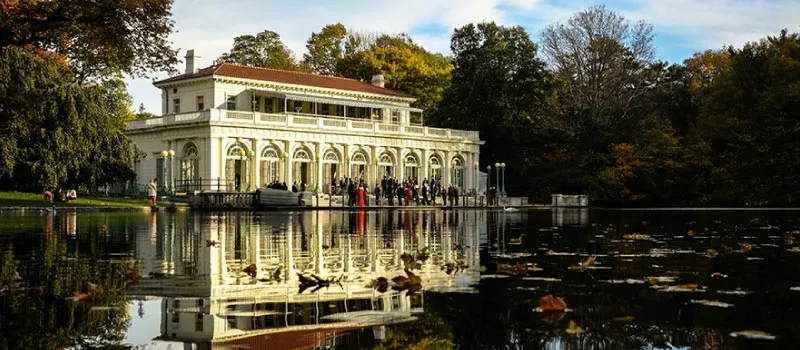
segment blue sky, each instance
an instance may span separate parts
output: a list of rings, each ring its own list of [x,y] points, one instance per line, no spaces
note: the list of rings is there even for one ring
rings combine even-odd
[[[400,1],[348,0],[344,1],[326,0],[250,0],[244,1],[176,0],[173,9],[176,33],[171,38],[181,57],[185,55],[185,50],[194,49],[202,58],[202,66],[207,66],[232,46],[233,37],[244,34],[253,34],[268,29],[277,32],[300,60],[305,50],[305,42],[312,32],[317,32],[327,24],[340,22],[350,30],[370,32],[406,33],[429,50],[449,54],[449,40],[453,29],[472,22],[493,21],[503,25],[520,25],[526,28],[537,43],[541,29],[549,24],[566,21],[572,14],[593,5],[603,4],[632,21],[644,20],[654,26],[656,58],[673,62],[680,62],[699,51],[731,45],[739,46],[787,28],[791,31],[800,31],[800,1],[794,0],[617,0],[613,1],[557,0],[404,0]],[[142,102],[150,112],[160,113],[160,93],[152,84],[150,79],[126,79],[136,108]],[[154,78],[165,78],[162,72]]]

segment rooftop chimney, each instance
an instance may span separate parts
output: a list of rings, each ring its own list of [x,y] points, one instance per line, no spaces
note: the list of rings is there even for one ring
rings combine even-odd
[[[373,86],[374,85],[383,88],[385,87],[385,80],[383,75],[381,74],[377,74],[379,75],[373,75],[371,82]]]
[[[186,67],[185,74],[192,74],[198,72],[200,68],[200,63],[201,57],[196,55],[194,49],[187,51],[185,58],[186,58]]]

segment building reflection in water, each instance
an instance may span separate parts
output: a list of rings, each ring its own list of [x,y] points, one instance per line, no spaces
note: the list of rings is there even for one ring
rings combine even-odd
[[[134,296],[162,296],[161,339],[194,343],[215,348],[246,346],[269,339],[270,346],[276,348],[302,348],[324,345],[335,341],[335,334],[372,326],[376,339],[385,335],[384,326],[413,320],[416,313],[423,312],[425,292],[469,292],[479,280],[479,235],[485,221],[482,212],[412,211],[307,212],[160,214],[151,216],[149,235],[137,238],[136,259],[142,275],[149,276],[128,291]],[[369,286],[371,282],[381,277],[406,276],[402,253],[428,257],[411,271],[421,279],[422,291],[412,294],[391,289],[383,293]],[[341,283],[312,292],[313,288],[299,292],[299,275],[341,279]]]
[[[587,226],[589,209],[584,207],[585,208],[552,208],[552,226],[556,227],[573,226],[583,227]]]

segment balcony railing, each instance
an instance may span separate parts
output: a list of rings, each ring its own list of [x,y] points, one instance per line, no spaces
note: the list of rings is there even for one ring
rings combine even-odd
[[[478,131],[472,131],[436,128],[416,125],[403,125],[378,121],[319,116],[251,112],[214,109],[203,111],[175,114],[152,118],[135,120],[128,122],[128,130],[132,131],[160,127],[199,123],[212,123],[221,124],[279,126],[289,129],[320,130],[331,130],[356,133],[373,132],[377,134],[412,136],[473,141],[479,141]]]

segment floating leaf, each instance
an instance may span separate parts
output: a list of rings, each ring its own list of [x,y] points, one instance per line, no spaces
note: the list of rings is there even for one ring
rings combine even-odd
[[[654,285],[660,283],[671,283],[676,281],[678,277],[670,276],[650,276],[652,277],[648,277],[648,280],[651,285]]]
[[[711,277],[716,278],[726,278],[729,276],[724,274],[723,274],[719,272],[715,272],[711,274]]]
[[[620,317],[615,317],[611,319],[615,322],[617,322],[624,323],[633,321],[635,318],[632,316],[622,316]]]
[[[566,332],[569,334],[578,334],[583,332],[583,329],[579,326],[572,320],[570,320]]]
[[[743,331],[733,332],[729,334],[733,337],[740,337],[750,339],[768,340],[772,340],[776,339],[776,336],[762,331],[752,330],[747,330]]]
[[[727,303],[714,300],[691,300],[692,303],[697,304],[708,306],[726,308],[732,307],[735,305]]]
[[[543,312],[564,312],[568,306],[563,299],[551,295],[547,295],[539,299],[539,306],[537,310]]]
[[[690,236],[694,236],[695,232],[695,231],[691,229],[687,231],[687,235]]]
[[[636,233],[633,233],[629,234],[624,234],[623,237],[624,239],[629,240],[649,240],[650,238],[650,236],[642,234]]]
[[[719,253],[714,249],[708,249],[706,253],[707,256],[712,258],[716,257]]]
[[[684,285],[671,286],[659,290],[659,291],[666,292],[705,292],[705,288],[697,284],[682,284]]]
[[[739,244],[741,252],[750,252],[752,249],[752,245],[746,242],[740,242]]]

